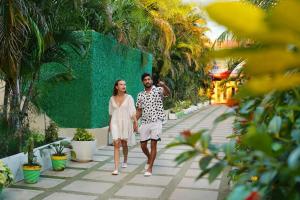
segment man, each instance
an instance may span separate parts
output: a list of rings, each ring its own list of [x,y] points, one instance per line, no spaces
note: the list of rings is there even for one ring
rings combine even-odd
[[[144,90],[138,94],[137,101],[137,119],[141,118],[141,125],[139,129],[141,147],[144,153],[148,157],[147,163],[145,167],[145,172],[144,176],[152,176],[152,170],[157,151],[157,143],[160,139],[159,135],[162,133],[162,122],[165,118],[163,106],[163,97],[170,95],[170,89],[166,86],[164,82],[158,81],[158,87],[153,85],[153,81],[150,74],[144,73],[141,77],[141,79],[145,88]],[[151,141],[151,151],[150,154],[148,149],[147,144],[150,139]]]

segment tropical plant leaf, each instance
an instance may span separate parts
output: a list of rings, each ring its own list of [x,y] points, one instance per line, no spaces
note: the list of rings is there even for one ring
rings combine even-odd
[[[279,1],[278,5],[273,9],[272,14],[270,18],[270,23],[277,26],[277,27],[284,28],[295,31],[299,33],[300,33],[300,28],[298,24],[298,23],[300,16],[299,9],[300,11],[300,2],[296,0],[289,0],[287,1]]]
[[[201,170],[205,170],[210,163],[213,158],[212,156],[206,156],[200,159],[202,160],[199,161],[199,165]]]
[[[268,184],[268,183],[272,182],[272,180],[276,175],[276,171],[268,171],[264,173],[263,173],[259,180],[260,182],[264,184]]]
[[[235,187],[231,193],[229,195],[227,199],[230,200],[237,200],[246,199],[249,194],[251,191],[248,186],[242,185],[238,185],[240,186]]]
[[[282,124],[282,118],[279,116],[274,116],[270,122],[268,127],[268,131],[271,133],[278,134],[280,131]]]
[[[293,169],[299,169],[300,167],[300,147],[299,147],[295,149],[294,149],[290,155],[289,154],[288,163],[289,167],[291,167]]]
[[[193,150],[189,150],[191,151],[186,151],[178,155],[175,159],[175,160],[177,163],[177,165],[179,165],[184,162],[192,158],[197,155],[197,151]]]
[[[236,112],[233,110],[222,114],[215,119],[214,122],[216,124],[229,118],[235,116]]]
[[[215,164],[210,170],[208,178],[210,184],[211,183],[220,175],[220,174],[224,168],[225,167],[222,162],[219,162]]]
[[[249,3],[243,2],[233,1],[235,2],[221,2],[210,4],[206,9],[212,19],[221,24],[226,26],[232,31],[240,35],[249,36],[260,34],[265,34],[267,31],[267,27],[264,20],[266,16],[263,10]]]
[[[209,146],[210,140],[211,142],[211,137],[209,133],[204,133],[201,138],[201,139],[200,143],[201,141],[201,146],[204,150],[208,148]]]
[[[241,90],[238,96],[250,95],[254,96],[266,94],[266,93],[277,90],[278,91],[282,91],[287,90],[292,88],[296,85],[300,85],[300,74],[296,73],[292,74],[288,74],[282,75],[284,74],[279,74],[272,76],[267,75],[258,77],[254,77],[249,80],[246,84],[245,86],[241,87]]]
[[[263,152],[267,154],[268,155],[272,155],[272,139],[270,135],[266,133],[258,133],[256,128],[252,126],[250,128],[249,126],[248,132],[243,139],[242,142],[255,150],[258,150]]]

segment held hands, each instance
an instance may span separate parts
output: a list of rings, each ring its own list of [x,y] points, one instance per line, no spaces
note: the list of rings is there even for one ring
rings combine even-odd
[[[134,121],[133,124],[133,128],[134,132],[138,132],[138,125],[137,121]]]

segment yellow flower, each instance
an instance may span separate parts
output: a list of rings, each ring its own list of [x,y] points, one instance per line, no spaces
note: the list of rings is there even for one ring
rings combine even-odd
[[[256,182],[258,179],[258,177],[256,176],[252,176],[251,179],[251,181]]]

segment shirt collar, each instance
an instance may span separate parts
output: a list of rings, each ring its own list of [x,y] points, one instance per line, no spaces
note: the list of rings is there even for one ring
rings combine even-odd
[[[151,90],[152,91],[157,87],[154,85],[152,85]],[[146,89],[144,87],[144,92],[146,92]]]

